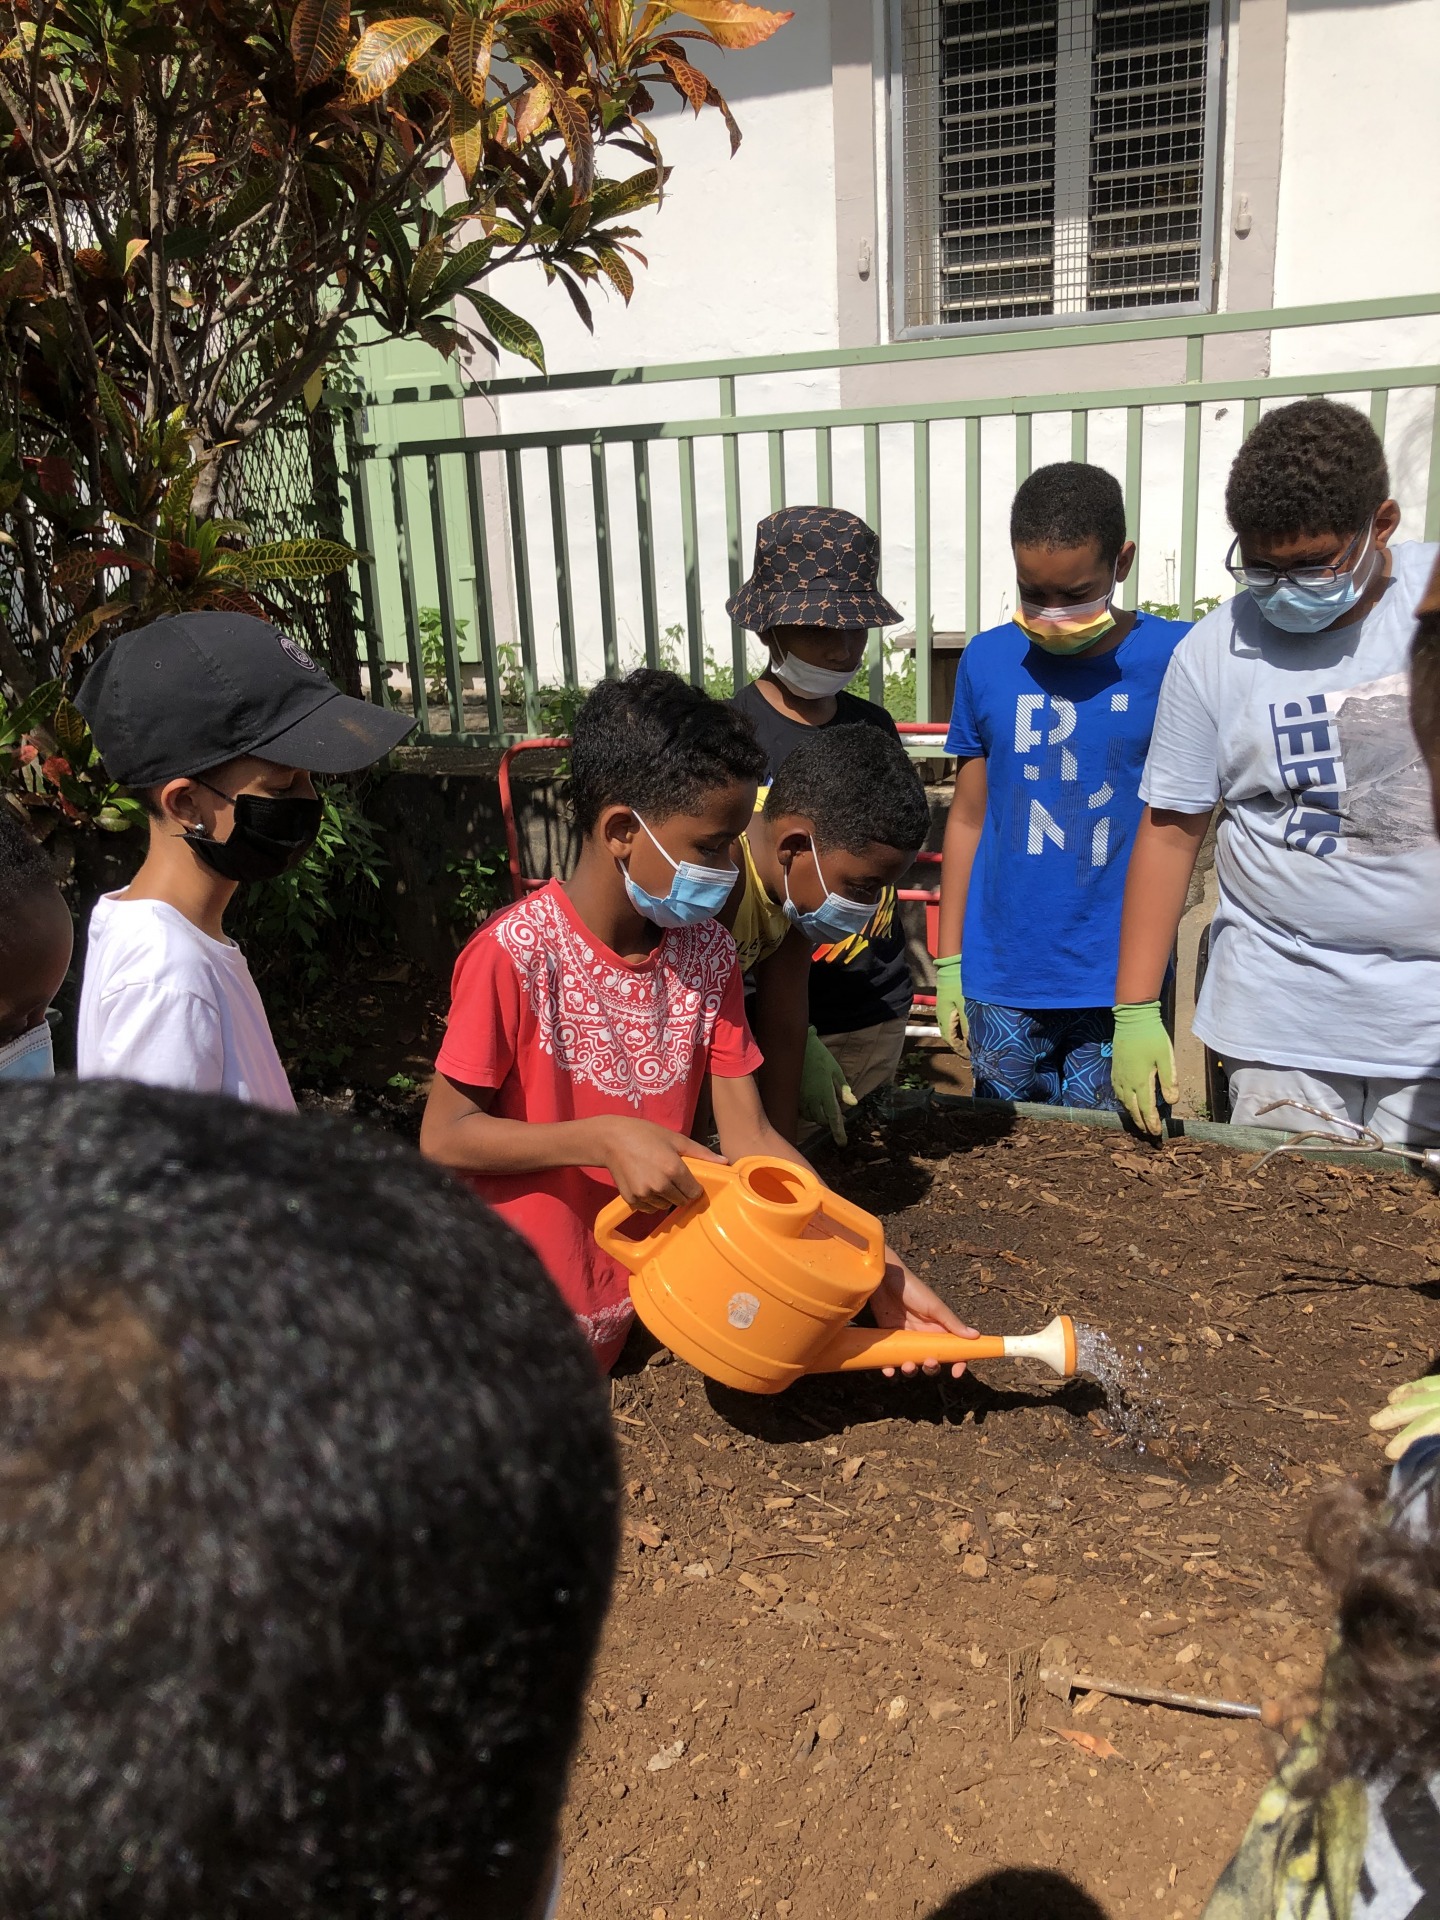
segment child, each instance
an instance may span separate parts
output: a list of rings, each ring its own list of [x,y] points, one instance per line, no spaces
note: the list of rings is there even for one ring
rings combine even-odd
[[[1012,504],[1011,529],[1019,602],[1013,622],[975,635],[961,656],[946,751],[959,761],[944,843],[937,964],[937,1015],[942,1035],[956,1051],[968,1040],[976,1096],[1088,1108],[1109,1107],[1113,985],[1126,861],[1140,814],[1139,784],[1162,680],[1185,625],[1111,605],[1135,563],[1120,487],[1108,471],[1068,461],[1039,469],[1022,484]]]
[[[1180,644],[1165,681],[1141,791],[1146,807],[1128,870],[1117,989],[1114,1090],[1138,1124],[1159,1132],[1154,1086],[1174,1083],[1173,1055],[1157,1000],[1198,850],[1217,802],[1224,803],[1215,856],[1220,898],[1194,1030],[1227,1063],[1234,1123],[1303,1130],[1332,1121],[1373,1128],[1385,1141],[1424,1143],[1440,1138],[1440,869],[1425,778],[1408,713],[1408,658],[1414,616],[1437,549],[1391,542],[1399,521],[1382,446],[1363,414],[1325,399],[1275,409],[1262,418],[1232,465],[1225,505],[1237,537],[1227,564],[1243,591],[1200,621]]]
[[[669,673],[645,669],[595,688],[576,717],[571,752],[571,803],[582,842],[576,871],[490,919],[467,945],[456,966],[450,1019],[422,1124],[422,1151],[469,1177],[475,1190],[530,1240],[580,1321],[603,1369],[617,1359],[633,1317],[625,1270],[594,1241],[592,1222],[617,1189],[633,1207],[656,1212],[699,1196],[685,1160],[716,1157],[688,1136],[706,1077],[723,1156],[765,1153],[806,1164],[766,1119],[754,1078],[762,1060],[745,1022],[735,940],[716,920],[737,879],[732,845],[749,824],[764,758],[744,717]],[[893,1257],[874,1306],[879,1324],[954,1331],[956,1316]]]
[[[788,758],[817,729],[865,724],[899,739],[895,723],[885,708],[847,691],[864,659],[868,629],[898,622],[901,616],[878,590],[879,540],[857,515],[836,508],[796,505],[759,521],[751,576],[726,606],[733,619],[762,636],[771,657],[766,671],[736,694],[733,704],[750,718],[766,755],[766,780],[773,780]],[[893,1080],[901,1056],[914,990],[893,889],[887,888],[866,932],[818,946],[810,977],[810,1017],[856,1099]]]
[[[819,729],[784,762],[740,842],[742,872],[721,919],[736,939],[740,969],[754,978],[753,1028],[765,1060],[756,1077],[768,1118],[787,1141],[796,1138],[797,1118],[828,1127],[838,1145],[846,1140],[841,1104],[857,1103],[839,1067],[808,1021],[808,990],[812,948],[863,936],[885,893],[907,872],[929,829],[929,811],[923,787],[899,740],[874,727],[850,725]]]
[[[138,1086],[68,1083],[13,1089],[0,1103],[0,1349],[5,1353],[0,1445],[10,1466],[0,1531],[5,1569],[0,1885],[6,1913],[133,1920],[312,1920],[344,1915],[540,1920],[555,1877],[555,1832],[615,1560],[617,1485],[609,1414],[582,1343],[528,1248],[451,1181],[379,1131]]]
[[[294,1107],[293,1097],[244,955],[223,931],[223,915],[239,885],[276,877],[305,858],[323,817],[310,775],[353,772],[383,757],[414,725],[407,717],[340,693],[298,645],[258,618],[226,611],[171,616],[114,641],[87,674],[77,699],[111,778],[139,792],[150,818],[148,854],[131,886],[99,899],[92,914],[79,1012],[78,1069],[81,1078],[125,1078],[198,1091],[214,1091],[279,1110]]]
[[[17,809],[0,796],[0,1082],[7,1083],[51,1077],[55,1069],[47,1012],[68,971],[72,954],[73,930],[70,914],[44,852]]]
[[[1392,1472],[1386,1502],[1350,1483],[1329,1490],[1311,1524],[1311,1548],[1340,1591],[1336,1634],[1325,1670],[1320,1711],[1302,1730],[1259,1803],[1246,1834],[1205,1909],[1205,1920],[1426,1920],[1440,1901],[1440,1438],[1423,1438],[1409,1446]]]

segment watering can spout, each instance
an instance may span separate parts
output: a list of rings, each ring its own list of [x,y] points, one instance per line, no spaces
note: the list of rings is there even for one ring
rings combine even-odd
[[[815,1373],[873,1370],[934,1361],[946,1365],[990,1358],[1029,1358],[1041,1361],[1063,1379],[1076,1373],[1075,1329],[1069,1316],[1059,1315],[1040,1332],[1027,1335],[978,1336],[934,1335],[925,1332],[846,1327],[839,1331],[805,1369]]]

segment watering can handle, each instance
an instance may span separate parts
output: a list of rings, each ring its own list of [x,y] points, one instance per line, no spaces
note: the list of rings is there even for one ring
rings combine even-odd
[[[882,1271],[886,1243],[883,1224],[874,1215],[848,1201],[827,1186],[823,1191],[821,1209],[823,1215],[860,1239],[868,1256],[881,1264]]]
[[[733,1179],[732,1167],[722,1162],[697,1160],[685,1157],[683,1162],[702,1188],[699,1198],[667,1212],[652,1213],[633,1208],[620,1194],[603,1207],[596,1219],[592,1230],[598,1245],[630,1271],[636,1272],[653,1251],[650,1235],[634,1238],[623,1230],[635,1219],[675,1227],[683,1224],[708,1203],[711,1191]]]

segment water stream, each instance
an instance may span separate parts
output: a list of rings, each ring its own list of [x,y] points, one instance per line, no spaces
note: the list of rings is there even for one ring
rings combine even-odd
[[[1162,1431],[1162,1411],[1158,1394],[1150,1383],[1143,1344],[1137,1342],[1132,1351],[1122,1351],[1104,1331],[1080,1321],[1075,1322],[1077,1373],[1095,1381],[1104,1392],[1110,1423],[1139,1454],[1147,1452],[1147,1440]]]

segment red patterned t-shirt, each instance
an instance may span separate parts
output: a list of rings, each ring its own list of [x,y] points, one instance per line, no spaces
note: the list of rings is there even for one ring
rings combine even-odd
[[[752,1074],[763,1061],[746,1024],[734,940],[716,921],[665,933],[645,961],[631,965],[604,946],[578,917],[558,881],[491,918],[468,943],[455,966],[449,1023],[436,1068],[454,1083],[496,1091],[489,1111],[498,1117],[543,1124],[617,1114],[643,1118],[682,1134],[690,1133],[704,1076],[735,1078]],[[616,1189],[607,1170],[574,1167],[512,1175],[469,1175],[474,1191],[527,1238],[576,1314],[604,1369],[617,1357],[633,1317],[625,1270],[598,1247],[590,1228]]]

